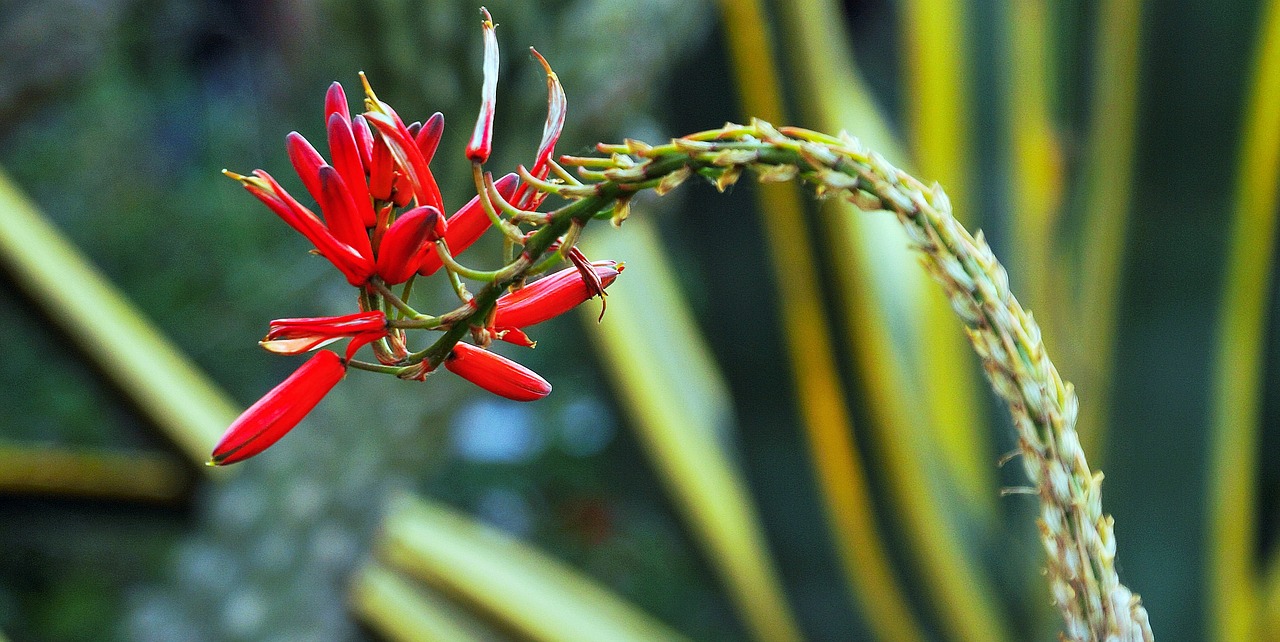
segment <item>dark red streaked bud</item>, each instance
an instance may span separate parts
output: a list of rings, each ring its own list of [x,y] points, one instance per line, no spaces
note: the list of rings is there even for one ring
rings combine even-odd
[[[552,387],[546,380],[527,368],[495,353],[464,343],[458,343],[444,363],[447,369],[476,385],[494,394],[516,401],[533,401],[546,397],[551,391]]]
[[[386,336],[388,330],[385,314],[381,311],[370,311],[334,317],[300,318],[277,319],[270,322],[268,335],[258,344],[270,352],[287,355],[295,355],[308,352],[344,338],[352,338],[362,335],[374,335],[373,340]]]
[[[477,241],[491,227],[491,222],[478,195],[447,219],[447,232],[444,238],[452,254],[456,256],[464,251]],[[429,276],[439,269],[443,263],[432,247],[425,255],[418,271],[422,276]],[[495,187],[502,196],[509,199],[519,183],[519,177],[514,174],[508,174],[497,180]]]
[[[372,150],[374,137],[369,125],[362,115],[357,115],[352,118],[352,129],[362,164],[367,172],[370,170],[372,162]]]
[[[491,152],[493,123],[496,105],[496,92],[499,70],[499,53],[495,30],[490,13],[481,7],[484,50],[482,97],[482,104],[472,136],[466,148],[466,157],[474,163],[486,162]]]
[[[499,332],[511,328],[522,328],[538,324],[562,314],[596,295],[577,267],[565,269],[531,283],[519,290],[504,295],[497,300],[493,326]],[[591,264],[592,273],[602,289],[612,284],[624,268],[623,264],[613,261],[599,261]]]
[[[349,125],[351,121],[348,102],[343,89],[340,83],[335,80],[330,86],[326,93],[325,102],[325,118],[326,124],[334,114],[338,115]]]
[[[434,157],[444,130],[444,117],[442,113],[436,112],[426,121],[415,135],[415,140],[425,161],[429,164]]]
[[[548,90],[548,111],[541,140],[534,164],[529,172],[538,179],[545,179],[550,171],[550,159],[554,153],[554,149],[564,127],[567,110],[567,99],[559,79],[544,57],[531,47],[531,52],[543,66],[546,74]],[[514,204],[521,209],[536,209],[547,194],[533,189],[528,184],[522,184],[514,197]]]
[[[566,254],[583,279],[586,287],[594,295],[598,294],[602,300],[601,312],[598,320],[602,320],[607,306],[604,297],[606,296],[605,287],[592,265],[578,247],[571,247]]]
[[[286,137],[286,149],[291,163],[303,183],[305,188],[315,201],[319,204],[321,192],[318,174],[320,167],[327,164],[325,160],[321,155],[302,135],[295,131],[289,133]]]
[[[321,197],[320,204],[328,229],[342,242],[352,247],[364,257],[372,259],[373,255],[369,237],[355,203],[343,179],[336,169],[327,165],[320,168],[318,173],[321,187]]]
[[[435,241],[445,236],[446,226],[444,218],[436,208],[429,206],[421,206],[402,214],[388,229],[380,244],[376,263],[378,275],[388,284],[396,284],[406,282],[414,274],[421,263],[428,248],[432,247]]]
[[[351,197],[360,221],[365,228],[375,226],[375,214],[369,194],[364,168],[349,120],[345,120],[335,113],[328,121],[328,136],[333,165],[341,177]]]
[[[430,205],[444,211],[439,188],[419,147],[397,116],[378,112],[367,112],[365,116],[370,125],[380,134],[388,148],[396,165],[409,182],[414,196],[420,205]]]
[[[252,178],[224,170],[224,174],[240,182],[246,190],[258,198],[283,220],[309,240],[323,256],[342,272],[351,285],[362,286],[374,272],[374,265],[371,257],[360,253],[336,237],[315,214],[300,204],[281,187],[269,174],[262,170],[255,170]]]
[[[247,459],[261,452],[276,442],[299,423],[344,376],[346,367],[337,354],[329,351],[321,351],[312,357],[297,370],[250,407],[233,422],[213,449],[209,465],[226,465]]]

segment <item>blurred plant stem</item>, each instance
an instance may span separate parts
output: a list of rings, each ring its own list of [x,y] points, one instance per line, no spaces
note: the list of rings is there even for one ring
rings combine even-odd
[[[84,355],[95,362],[194,463],[203,464],[208,458],[208,450],[238,413],[233,404],[108,281],[53,227],[4,175],[0,173],[0,262],[31,298],[82,350]],[[211,469],[201,466],[209,475],[220,476]]]
[[[1008,101],[1005,111],[1010,164],[1009,197],[1012,213],[1010,220],[1016,242],[1014,246],[1017,274],[1029,294],[1028,300],[1043,324],[1060,331],[1068,329],[1060,319],[1067,308],[1062,298],[1069,289],[1067,277],[1058,266],[1055,248],[1057,223],[1062,203],[1063,174],[1060,142],[1054,129],[1050,92],[1056,77],[1050,54],[1050,28],[1047,7],[1044,0],[1012,0],[1003,13],[1005,32],[1010,47],[1004,79]],[[1051,336],[1045,338],[1048,348],[1060,354]]]
[[[592,235],[585,244],[593,252],[642,268],[627,271],[628,287],[610,290],[608,323],[598,323],[596,309],[584,309],[588,330],[604,359],[615,388],[656,468],[710,561],[725,583],[744,623],[758,640],[798,640],[802,637],[788,606],[746,484],[726,445],[733,422],[728,391],[683,297],[661,242],[647,219],[640,217],[628,221],[626,233]]]
[[[1103,461],[1111,403],[1114,344],[1132,192],[1136,145],[1141,31],[1141,0],[1102,0],[1097,9],[1090,126],[1080,185],[1083,194],[1080,200],[1084,223],[1078,286],[1081,294],[1080,319],[1071,326],[1080,333],[1079,367],[1080,390],[1087,400],[1079,424],[1082,444],[1095,463]]]
[[[171,456],[162,453],[112,451],[82,448],[73,449],[19,445],[11,442],[0,442],[0,493],[30,493],[163,503],[173,502],[185,494],[189,485],[188,477]]]
[[[492,632],[486,630],[465,610],[376,563],[367,563],[356,572],[350,590],[350,602],[355,613],[383,637],[399,642],[478,642],[492,639]]]
[[[1258,524],[1257,471],[1268,313],[1271,295],[1280,172],[1280,43],[1280,1],[1266,2],[1265,16],[1260,25],[1244,121],[1235,204],[1230,233],[1225,287],[1218,313],[1219,335],[1214,364],[1209,488],[1208,575],[1207,599],[1211,640],[1243,640],[1267,631],[1274,633],[1280,623],[1280,600],[1269,594],[1265,617],[1257,618],[1257,538]],[[1280,582],[1272,582],[1270,590],[1280,592]],[[1275,563],[1267,578],[1276,581]]]
[[[800,409],[834,541],[849,582],[862,606],[862,615],[881,639],[920,640],[925,637],[891,564],[875,517],[871,488],[853,437],[854,427],[846,405],[831,339],[817,286],[820,280],[812,248],[805,233],[804,206],[794,185],[759,185],[758,196],[776,281],[786,294],[779,307]],[[736,80],[744,110],[779,120],[785,116],[774,61],[774,48],[759,0],[724,0],[720,3]]]
[[[907,69],[903,75],[906,90],[908,137],[914,161],[920,172],[946,185],[963,223],[975,228],[979,224],[970,186],[974,167],[970,129],[973,86],[969,72],[968,11],[963,0],[904,0],[900,3],[903,51]],[[996,497],[995,455],[991,450],[981,405],[982,391],[972,358],[959,335],[927,324],[920,334],[919,356],[920,380],[929,401],[926,427],[933,432],[942,461],[959,485],[967,504],[976,509],[985,527],[991,528],[995,519]],[[944,319],[950,316],[946,300],[933,289],[925,289],[922,303],[926,319]]]
[[[665,640],[682,640],[681,636],[567,566],[494,529],[472,521],[440,505],[402,495],[393,500],[377,544],[378,554],[391,566],[412,575],[466,603],[524,639],[547,641],[609,640],[615,642]]]
[[[901,227],[887,217],[858,216],[856,208],[842,201],[827,203],[820,222],[845,306],[844,316],[859,382],[866,392],[879,459],[888,471],[886,478],[914,561],[945,629],[954,639],[1009,639],[1004,619],[997,608],[993,588],[960,537],[959,517],[950,508],[969,504],[945,499],[942,494],[950,489],[942,462],[959,455],[940,456],[928,431],[929,408],[948,399],[942,388],[969,375],[960,356],[938,359],[934,342],[925,336],[951,324],[949,316],[938,315],[945,308],[921,304],[928,297],[937,297],[908,247]],[[802,103],[808,109],[805,119],[827,130],[853,129],[872,147],[882,146],[891,155],[901,156],[853,66],[848,36],[840,32],[840,7],[828,0],[776,2]],[[921,362],[914,362],[905,346],[915,346]],[[954,350],[965,351],[960,337],[955,335]],[[891,329],[906,334],[898,343]]]
[[[1073,330],[1063,316],[1069,310],[1070,275],[1059,267],[1058,224],[1062,210],[1064,181],[1061,145],[1054,127],[1051,92],[1057,76],[1050,45],[1052,30],[1047,3],[1043,0],[1012,0],[1002,9],[1004,35],[1009,47],[1002,70],[1005,123],[1005,138],[1007,142],[1009,223],[1012,239],[1011,258],[1016,266],[1014,272],[1038,321],[1051,330],[1044,338],[1046,349],[1057,355],[1078,355],[1076,351],[1061,345]],[[1055,615],[1047,600],[1030,612],[1037,622],[1048,624]],[[1029,567],[1025,576],[1028,582],[1040,583],[1040,568]]]

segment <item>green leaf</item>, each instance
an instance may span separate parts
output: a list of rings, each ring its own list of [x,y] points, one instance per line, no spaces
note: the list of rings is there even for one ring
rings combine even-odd
[[[680,635],[567,566],[494,529],[475,522],[443,506],[404,495],[393,501],[377,546],[380,554],[391,566],[412,575],[462,601],[519,634],[532,640],[555,641],[608,640],[617,642],[684,639]]]
[[[87,357],[95,362],[194,462],[204,464],[212,446],[239,412],[230,400],[125,298],[79,251],[56,230],[1,172],[0,175],[0,260],[24,291],[79,345]]]

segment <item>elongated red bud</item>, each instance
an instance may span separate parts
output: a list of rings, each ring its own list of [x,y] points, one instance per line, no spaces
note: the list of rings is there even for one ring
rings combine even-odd
[[[499,332],[511,328],[522,328],[538,324],[567,312],[597,294],[593,285],[589,285],[577,267],[565,269],[531,283],[519,290],[504,295],[497,300],[493,326]],[[623,264],[613,261],[599,261],[591,264],[591,269],[602,289],[612,284],[624,268]]]
[[[432,161],[437,149],[444,130],[444,117],[442,113],[436,112],[426,121],[415,135],[415,140],[423,157],[428,164]]]
[[[372,160],[372,150],[374,137],[369,125],[362,115],[357,115],[352,118],[352,129],[358,152],[366,173],[370,171]]]
[[[319,152],[301,135],[297,131],[289,133],[286,137],[286,148],[290,161],[308,192],[316,202],[320,202],[321,189],[318,174],[320,167],[327,164]]]
[[[374,137],[369,174],[369,188],[372,197],[383,201],[390,201],[392,196],[395,176],[395,167],[392,155],[382,135]]]
[[[298,424],[345,375],[345,365],[336,353],[321,350],[285,380],[274,388],[237,418],[214,447],[209,465],[225,465],[241,461],[259,453],[275,443]]]
[[[448,230],[444,237],[452,254],[456,256],[464,251],[477,241],[491,227],[491,222],[478,196],[473,198],[448,219],[447,224]],[[426,254],[418,270],[419,274],[429,276],[438,270],[443,263],[432,247]],[[510,198],[520,181],[516,174],[507,174],[496,181],[495,186],[500,194],[505,198]]]
[[[327,123],[334,114],[339,115],[346,123],[350,124],[351,120],[348,103],[343,89],[340,83],[335,80],[330,86],[326,93],[325,102],[325,122]]]
[[[491,152],[493,123],[496,105],[496,91],[499,69],[499,53],[494,24],[488,10],[481,7],[484,50],[482,97],[481,107],[472,136],[466,148],[466,157],[474,163],[486,162]]]
[[[438,239],[445,235],[446,226],[444,218],[436,208],[429,206],[421,206],[402,214],[388,229],[380,244],[376,263],[378,275],[388,284],[397,284],[407,281],[416,271],[429,247]]]
[[[326,225],[339,240],[352,247],[362,256],[372,259],[372,251],[369,237],[353,199],[343,179],[335,168],[326,165],[320,168],[318,174],[321,186],[321,198],[320,203],[325,219]]]
[[[458,343],[444,363],[447,369],[476,385],[494,394],[516,401],[534,401],[547,396],[551,391],[552,387],[546,380],[527,368],[502,356],[466,343]]]
[[[363,164],[361,160],[354,135],[351,128],[350,121],[342,119],[339,114],[334,114],[328,121],[328,136],[333,165],[342,179],[351,197],[360,221],[364,228],[375,226],[375,215],[369,193]]]
[[[385,314],[381,311],[371,311],[333,317],[276,319],[270,323],[268,335],[258,344],[276,354],[295,355],[310,351],[344,338],[352,338],[362,335],[374,335],[373,340],[387,335],[388,329]]]
[[[242,184],[244,188],[264,203],[283,220],[309,240],[323,256],[342,272],[350,284],[361,287],[374,272],[374,264],[370,255],[363,255],[346,243],[338,239],[317,216],[294,199],[264,170],[255,170],[252,178],[224,170],[224,174]]]

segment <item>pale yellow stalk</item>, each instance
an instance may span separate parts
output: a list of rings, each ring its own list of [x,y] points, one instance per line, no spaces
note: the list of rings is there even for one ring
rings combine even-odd
[[[1098,6],[1090,130],[1085,157],[1083,210],[1084,216],[1082,258],[1079,273],[1081,319],[1072,326],[1080,332],[1081,387],[1090,400],[1080,421],[1082,443],[1096,460],[1104,455],[1111,395],[1115,333],[1131,203],[1136,144],[1141,31],[1141,0],[1101,0]]]
[[[1215,361],[1208,506],[1209,521],[1207,602],[1212,639],[1225,641],[1249,639],[1263,625],[1280,623],[1280,613],[1268,613],[1266,618],[1257,619],[1257,469],[1267,321],[1270,297],[1280,179],[1280,55],[1280,1],[1268,1],[1258,40],[1245,117],[1227,264],[1226,286],[1219,313],[1219,337]],[[1275,600],[1268,600],[1272,610],[1280,609]]]
[[[891,564],[875,518],[870,486],[853,435],[854,425],[848,412],[817,284],[819,280],[813,252],[805,234],[804,205],[793,185],[760,185],[758,195],[776,282],[786,286],[787,296],[780,309],[801,414],[832,534],[845,574],[864,617],[881,639],[922,640],[924,636]],[[784,109],[779,92],[780,83],[775,72],[774,50],[760,0],[725,0],[720,4],[725,20],[728,45],[744,109],[768,118],[782,118]]]
[[[969,106],[973,98],[967,32],[967,4],[959,0],[901,0],[901,14],[903,51],[907,69],[903,76],[907,106],[908,138],[918,170],[947,185],[951,196],[961,212],[975,212],[970,185],[973,164]],[[958,483],[966,504],[975,508],[988,528],[995,519],[995,467],[981,407],[981,393],[972,360],[956,334],[930,329],[922,333],[920,351],[921,369],[933,375],[919,377],[930,410],[926,427],[931,430],[940,453],[940,459]],[[946,318],[946,300],[929,291],[924,297],[925,319]],[[963,221],[973,226],[977,221],[971,218]]]
[[[944,630],[957,639],[1010,639],[993,588],[960,535],[956,513],[968,510],[963,501],[956,501],[952,485],[938,473],[942,459],[927,426],[931,404],[946,395],[926,396],[925,391],[938,392],[937,382],[959,381],[970,374],[959,333],[950,333],[956,355],[943,359],[928,333],[945,332],[949,319],[921,302],[936,296],[906,245],[902,231],[892,219],[860,216],[852,205],[835,203],[824,209],[821,223],[845,312],[848,336],[860,385],[865,387],[879,461],[886,467],[888,486],[914,563]],[[840,8],[830,0],[802,0],[775,4],[789,38],[789,55],[811,121],[827,129],[856,128],[877,145],[897,149],[856,71],[846,35],[841,31]],[[925,378],[936,379],[926,387]]]

